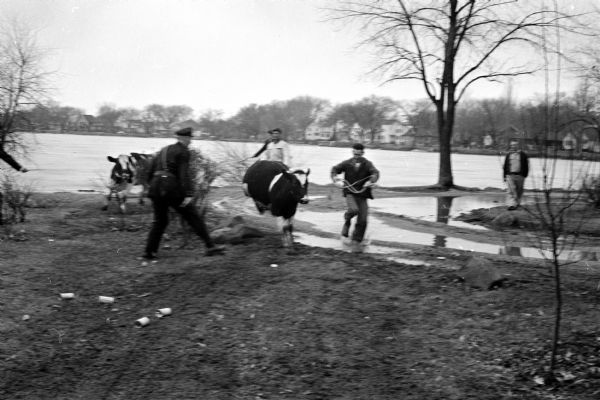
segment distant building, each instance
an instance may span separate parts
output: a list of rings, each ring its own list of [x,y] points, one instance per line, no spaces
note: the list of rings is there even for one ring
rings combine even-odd
[[[335,125],[326,123],[327,118],[331,110],[323,110],[307,128],[304,133],[305,139],[309,141],[326,141],[355,142],[363,142],[371,140],[371,135],[369,131],[364,129],[357,123],[347,126],[342,121],[338,121]],[[408,120],[398,111],[391,113],[389,118],[384,121],[379,130],[373,137],[373,142],[378,143],[406,145],[410,146],[412,139],[407,135],[413,128],[406,122]]]
[[[143,120],[139,119],[133,119],[122,116],[117,119],[115,126],[118,132],[134,134],[142,134],[146,132],[145,128],[145,124]]]
[[[317,122],[312,122],[307,128],[305,132],[305,139],[309,141],[330,141],[334,136],[335,130],[335,126],[322,126]]]
[[[397,120],[386,120],[381,127],[381,131],[378,136],[377,141],[383,144],[395,144],[408,147],[412,147],[414,144],[414,136],[408,135],[411,131],[412,127]]]
[[[82,132],[86,131],[90,131],[91,125],[92,116],[87,116],[78,112],[77,114],[73,114],[68,117],[64,127],[68,131],[78,131]]]
[[[494,141],[492,136],[489,133],[485,135],[483,139],[483,144],[484,148],[489,148],[493,146],[494,145]]]
[[[572,151],[577,149],[577,140],[574,135],[570,132],[566,134],[562,140],[562,146],[564,150]]]

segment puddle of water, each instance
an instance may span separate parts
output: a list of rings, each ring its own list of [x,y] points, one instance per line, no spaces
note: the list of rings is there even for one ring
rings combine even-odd
[[[328,238],[298,232],[294,232],[294,237],[298,242],[309,246],[320,247],[349,252],[351,251],[351,247],[349,245],[349,241],[344,241],[339,238],[338,239]],[[364,252],[372,254],[401,254],[409,251],[410,250],[388,246],[372,245],[367,243],[363,248]]]
[[[393,227],[384,223],[376,217],[370,215],[369,223],[365,237],[365,242],[376,241],[395,243],[406,243],[448,248],[469,251],[540,259],[551,258],[551,253],[547,250],[541,251],[535,247],[519,247],[506,244],[501,245],[492,243],[478,242],[452,237],[412,231]],[[296,215],[297,219],[312,224],[320,230],[329,234],[340,235],[343,217],[343,212],[328,213],[299,210]],[[330,239],[311,235],[303,234],[299,236],[299,242],[312,246],[346,250],[339,239]],[[594,248],[587,251],[573,250],[566,250],[558,257],[563,261],[580,261],[584,260],[593,261],[600,260],[600,252],[596,252]],[[364,251],[368,253],[391,254],[399,250],[393,247],[368,245]]]
[[[391,255],[406,251],[393,244],[407,243],[441,247],[494,254],[541,259],[552,257],[549,251],[540,252],[536,247],[522,247],[512,246],[508,243],[499,244],[470,241],[453,237],[411,231],[390,226],[371,214],[365,238],[366,244],[372,241],[389,242],[391,246],[369,245],[364,249],[366,253],[387,254]],[[472,209],[494,207],[504,196],[499,194],[474,198],[444,198],[420,197],[380,199],[372,202],[379,202],[377,207],[371,207],[381,212],[400,214],[431,221],[446,222],[451,225],[477,230],[476,226],[459,221],[453,221],[450,217]],[[343,245],[339,237],[343,221],[343,210],[336,212],[316,212],[299,209],[294,218],[312,224],[319,230],[335,237],[335,239],[295,232],[298,241],[307,245],[349,251],[349,247]],[[585,249],[585,251],[564,251],[559,258],[564,261],[600,261],[600,252],[595,249]],[[214,207],[230,211],[234,206],[242,212],[256,213],[250,199],[242,204],[234,204],[226,198],[213,204]],[[437,209],[437,213],[425,212],[424,204]]]
[[[431,264],[425,262],[425,261],[409,259],[396,257],[389,257],[385,259],[387,259],[391,261],[403,264],[417,266],[431,266]]]
[[[501,193],[482,196],[440,197],[423,196],[415,197],[389,198],[375,199],[370,204],[371,208],[376,211],[405,216],[411,218],[419,219],[427,221],[442,222],[452,226],[480,230],[489,230],[485,227],[454,220],[454,218],[473,209],[484,208],[490,208],[503,205],[505,202],[506,195]]]

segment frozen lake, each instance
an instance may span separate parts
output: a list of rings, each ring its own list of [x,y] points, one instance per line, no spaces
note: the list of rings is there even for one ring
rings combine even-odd
[[[111,166],[105,157],[134,152],[149,153],[157,151],[162,147],[176,140],[168,138],[149,138],[83,135],[51,134],[24,134],[30,150],[26,158],[18,157],[32,171],[22,176],[24,180],[33,184],[36,191],[47,192],[89,190],[103,190],[102,182],[107,180]],[[379,150],[367,150],[365,154],[381,172],[380,185],[384,187],[405,186],[418,186],[436,183],[438,171],[438,153]],[[503,188],[501,167],[503,159],[500,155],[495,156],[454,154],[452,158],[454,181],[459,185],[482,188],[489,187]],[[306,145],[292,145],[294,165],[311,167],[310,181],[321,184],[330,183],[329,172],[333,165],[351,156],[351,149]],[[241,158],[251,155],[261,147],[259,143],[217,142],[194,140],[191,145],[216,160],[230,162],[237,160],[226,159],[226,153],[232,151]],[[554,187],[563,187],[570,181],[569,176],[576,175],[581,171],[598,170],[598,163],[576,161],[572,165],[564,160],[556,160]],[[541,181],[541,161],[534,158],[531,162],[531,177],[526,180],[526,188],[531,188]]]

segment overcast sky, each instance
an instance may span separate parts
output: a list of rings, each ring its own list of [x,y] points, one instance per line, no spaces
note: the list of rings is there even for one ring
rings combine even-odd
[[[228,117],[249,103],[262,104],[307,95],[328,99],[336,103],[353,101],[372,94],[392,97],[399,100],[425,97],[421,85],[398,82],[382,86],[376,79],[365,74],[372,64],[367,50],[356,50],[357,37],[352,31],[324,21],[326,14],[320,8],[332,3],[328,0],[0,0],[0,15],[15,15],[40,30],[39,39],[41,46],[52,49],[51,66],[59,72],[54,81],[57,90],[54,97],[60,104],[81,108],[94,115],[101,104],[111,103],[119,107],[142,108],[148,104],[189,105],[197,114],[206,109],[223,110]],[[515,94],[522,98],[542,92],[539,81],[528,79],[515,85]],[[491,97],[502,93],[502,86],[488,86],[478,88],[474,96]]]

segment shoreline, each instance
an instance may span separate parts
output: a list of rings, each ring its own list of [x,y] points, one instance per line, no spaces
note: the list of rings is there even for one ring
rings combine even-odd
[[[557,151],[556,154],[549,154],[545,157],[541,152],[528,149],[526,151],[530,159],[540,159],[538,158],[591,161],[600,161],[600,153],[585,152],[577,153],[571,153],[568,151]],[[172,138],[173,134],[169,133],[153,134],[131,133],[127,134],[121,133],[72,131],[68,132],[22,132],[22,133],[45,134],[56,134],[90,136],[109,136],[126,137],[149,138]],[[410,147],[387,143],[375,144],[369,144],[365,143],[365,148],[372,150],[383,150],[413,152],[438,153],[439,149],[435,146],[421,147]],[[457,147],[452,147],[451,154],[481,155],[484,156],[504,156],[507,152],[506,150],[478,148]],[[351,146],[352,142],[343,142],[296,140],[291,140],[287,142],[293,145],[310,145],[326,147],[346,148]],[[265,142],[262,140],[254,139],[234,138],[193,137],[193,140],[206,141],[252,143],[259,144]]]

